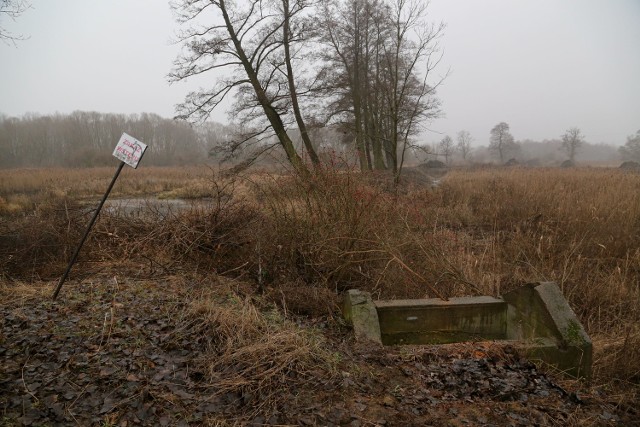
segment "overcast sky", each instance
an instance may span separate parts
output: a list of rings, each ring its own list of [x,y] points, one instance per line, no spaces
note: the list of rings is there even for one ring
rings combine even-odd
[[[438,141],[446,133],[453,137],[461,129],[470,130],[477,145],[487,144],[490,129],[499,122],[507,121],[515,138],[539,140],[557,138],[569,127],[579,126],[589,142],[619,145],[640,128],[640,0],[431,0],[430,19],[448,24],[441,43],[444,50],[441,72],[450,67],[451,73],[439,91],[445,116],[428,125],[432,131],[423,135],[424,142]],[[0,112],[9,115],[67,113],[78,110],[120,113],[152,112],[167,117],[174,115],[174,106],[202,82],[168,85],[166,76],[180,48],[170,42],[177,28],[167,1],[161,0],[31,0],[33,7],[15,22],[3,20],[0,24],[14,33],[21,33],[30,37],[13,45],[0,43]],[[221,110],[212,120],[227,122],[226,114]]]

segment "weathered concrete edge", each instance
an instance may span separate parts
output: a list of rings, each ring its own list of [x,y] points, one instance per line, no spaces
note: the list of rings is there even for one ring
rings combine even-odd
[[[553,320],[563,341],[569,345],[582,346],[586,345],[591,346],[592,344],[590,338],[582,325],[564,297],[561,291],[555,282],[540,282],[540,284],[534,288],[540,298],[544,304]]]
[[[545,306],[553,320],[561,339],[558,348],[559,353],[564,357],[574,359],[577,369],[565,369],[571,375],[580,378],[590,379],[592,371],[592,352],[593,354],[592,342],[581,323],[563,295],[560,289],[555,282],[542,282],[534,288],[538,296]],[[558,367],[563,368],[561,363]]]
[[[357,341],[361,341],[365,340],[382,345],[380,326],[377,310],[370,293],[357,290],[348,290],[344,297],[342,309],[345,320],[351,324],[353,328],[355,337]]]
[[[511,334],[510,339],[518,339],[525,343],[526,353],[532,359],[538,359],[561,370],[567,374],[576,378],[590,379],[592,371],[592,342],[575,314],[555,282],[539,282],[531,283],[507,293],[502,296],[514,310],[509,321]],[[548,346],[548,339],[555,340],[555,346]],[[539,316],[538,323],[533,319]],[[519,328],[518,334],[513,333]],[[539,313],[534,314],[532,310]]]
[[[471,297],[454,297],[444,300],[438,298],[422,299],[409,299],[387,300],[381,300],[373,302],[378,309],[390,309],[395,307],[404,309],[428,307],[428,308],[441,307],[447,308],[452,307],[459,307],[485,305],[498,304],[505,304],[502,299],[489,296],[475,296]]]

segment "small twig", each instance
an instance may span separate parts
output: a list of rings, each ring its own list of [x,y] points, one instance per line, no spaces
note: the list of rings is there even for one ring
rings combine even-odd
[[[402,267],[419,279],[425,285],[439,298],[445,301],[448,301],[448,298],[442,295],[432,286],[420,275],[414,271],[395,255],[391,255],[393,256],[392,260],[396,261]]]
[[[288,317],[286,301],[285,295],[282,289],[280,289],[282,305],[285,319],[286,318]]]
[[[256,246],[257,259],[258,263],[257,279],[258,285],[258,291],[263,294],[265,290],[264,285],[264,272],[262,264],[262,253],[261,248],[260,239],[258,239]],[[261,228],[263,225],[261,222]]]
[[[375,285],[374,285],[372,293],[375,293],[378,289],[378,287],[384,275],[388,268],[394,260],[393,258],[391,259],[389,259],[385,266],[383,270],[379,275],[378,279],[376,281]]]
[[[100,342],[98,348],[95,353],[97,353],[96,354],[100,352],[104,338],[105,328],[106,330],[107,319],[109,314],[107,311],[104,316],[103,326],[102,329]]]
[[[227,274],[240,269],[244,267],[250,263],[248,261],[239,266],[226,271],[218,274],[221,276],[223,276]]]
[[[116,277],[114,275],[115,288],[111,304],[110,311],[111,316],[110,317],[110,322],[109,329],[107,337],[107,343],[110,339],[110,337],[113,329],[114,319],[115,306],[116,300],[116,296],[119,289],[119,285]]]
[[[66,407],[66,411],[75,419],[74,415],[71,411],[71,409],[75,404],[78,399],[84,395],[85,391],[85,390],[93,383],[89,382],[80,391],[76,397],[71,404]]]
[[[158,266],[163,269],[165,273],[170,273],[172,265],[167,265],[160,262],[144,254],[140,255],[145,259],[149,261],[152,265],[154,264]]]
[[[113,295],[109,312],[105,312],[105,317],[103,322],[103,326],[101,335],[101,339],[98,348],[95,353],[99,353],[102,347],[103,342],[108,343],[112,332],[114,320],[114,310],[116,297],[118,289],[118,282],[116,277],[114,275],[115,289]],[[106,327],[108,317],[110,317],[109,326],[106,341],[104,339],[104,335]]]
[[[80,424],[76,417],[75,418],[74,414],[69,411],[67,411],[68,413],[73,419],[76,423],[78,425]]]
[[[24,387],[27,393],[34,398],[36,402],[39,402],[39,400],[35,395],[35,394],[31,392],[27,386],[26,382],[24,378],[24,370],[27,365],[30,358],[30,355],[25,362],[22,368],[21,373],[21,377],[23,384]]]

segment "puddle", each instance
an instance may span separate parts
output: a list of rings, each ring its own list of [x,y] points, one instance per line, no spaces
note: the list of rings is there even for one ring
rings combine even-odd
[[[173,213],[178,213],[179,211],[197,208],[207,208],[213,205],[212,199],[196,199],[192,200],[180,199],[133,198],[127,198],[123,199],[108,199],[103,207],[103,211],[112,215],[127,216],[133,216],[158,215],[165,217]]]

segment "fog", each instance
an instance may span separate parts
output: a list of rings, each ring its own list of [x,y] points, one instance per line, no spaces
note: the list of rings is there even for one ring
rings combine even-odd
[[[498,122],[508,122],[515,140],[534,140],[557,139],[570,127],[580,127],[588,143],[624,144],[626,137],[640,129],[640,49],[640,2],[633,0],[600,1],[588,0],[517,2],[509,0],[432,0],[429,17],[434,22],[443,21],[447,26],[440,43],[444,54],[436,75],[450,74],[438,91],[444,116],[427,124],[419,139],[426,143],[436,142],[447,134],[453,137],[462,129],[468,130],[474,138],[474,146],[487,145],[491,128]],[[6,115],[70,113],[77,110],[124,114],[148,112],[171,118],[188,91],[211,84],[211,74],[185,83],[168,84],[166,77],[181,47],[173,41],[178,27],[167,2],[152,0],[93,2],[32,0],[32,7],[14,22],[4,18],[1,25],[16,34],[23,34],[26,40],[0,43],[0,112]],[[224,123],[230,120],[221,109],[212,115],[211,120]]]

